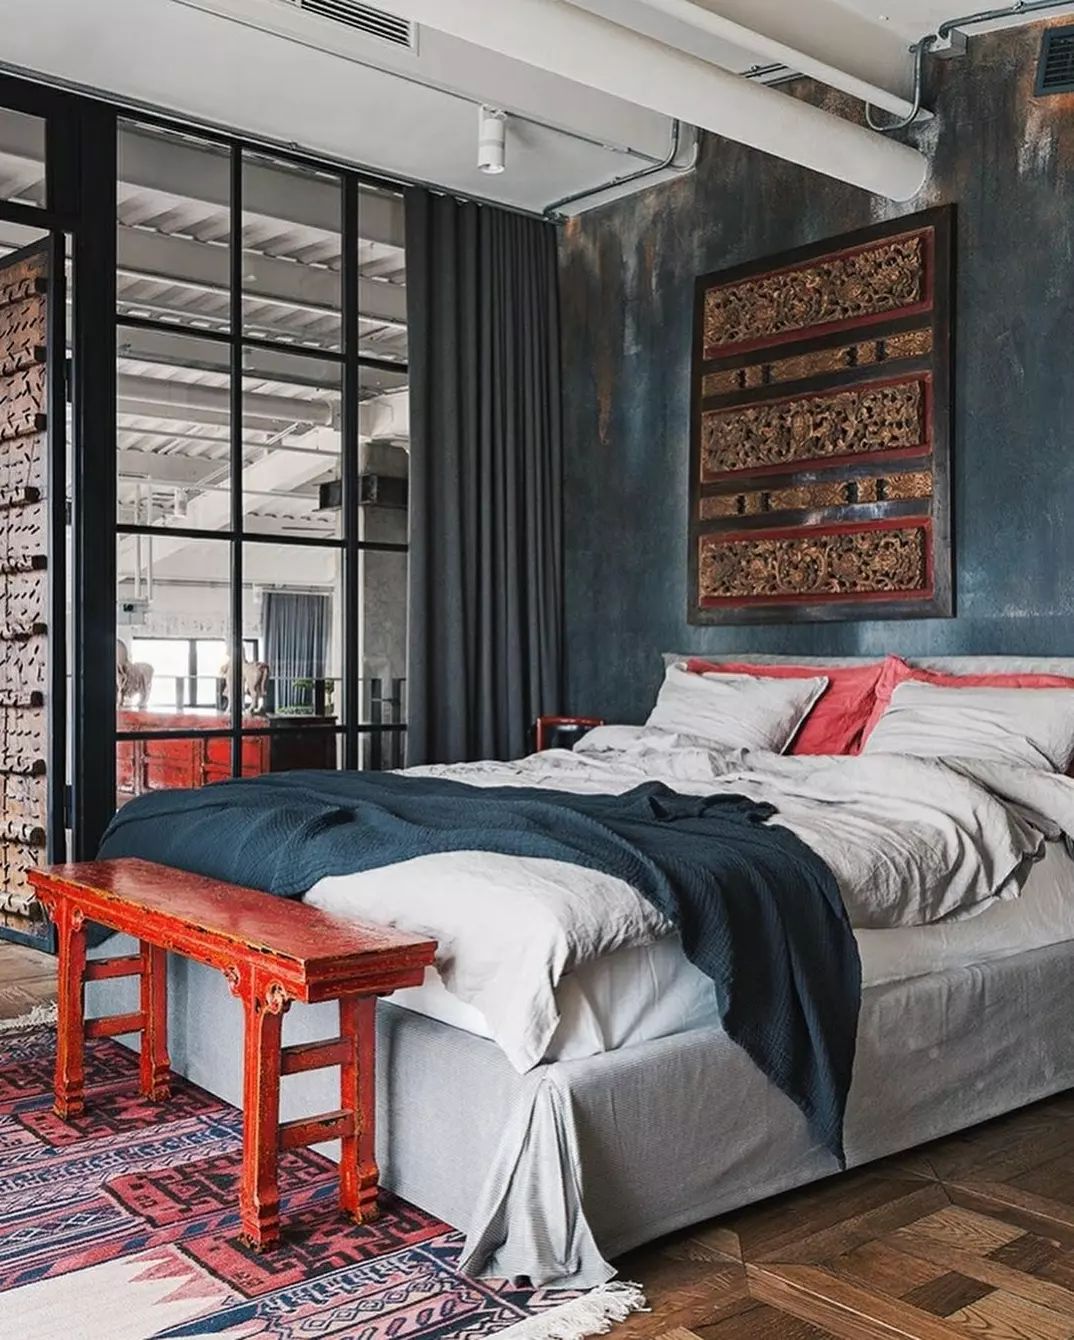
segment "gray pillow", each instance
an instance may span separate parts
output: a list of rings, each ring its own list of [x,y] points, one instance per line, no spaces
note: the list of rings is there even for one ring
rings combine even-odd
[[[681,663],[668,666],[655,706],[645,725],[685,734],[721,747],[782,752],[830,681],[825,677],[794,679],[771,679],[738,674],[690,673]]]
[[[895,687],[890,703],[866,741],[863,754],[898,753],[927,757],[977,758],[1065,773],[1074,759],[1074,689],[963,687],[941,686],[909,680]]]

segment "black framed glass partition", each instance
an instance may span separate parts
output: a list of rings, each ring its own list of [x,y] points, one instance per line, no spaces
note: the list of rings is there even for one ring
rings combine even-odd
[[[0,75],[0,265],[29,247],[48,250],[50,269],[40,294],[48,339],[25,341],[4,375],[20,375],[39,362],[43,401],[28,422],[44,444],[37,483],[0,439],[5,507],[41,506],[46,545],[18,606],[41,650],[34,667],[0,675],[0,710],[13,740],[11,712],[38,712],[36,743],[0,767],[6,819],[22,818],[27,796],[40,803],[26,828],[31,859],[91,858],[116,805],[146,784],[183,785],[301,763],[379,767],[399,765],[406,722],[407,346],[403,199],[388,182],[153,115],[125,112],[104,101]],[[5,852],[0,892],[24,885],[28,853]]]
[[[350,174],[251,149],[236,141],[121,119],[117,134],[116,253],[116,803],[142,791],[298,766],[400,766],[405,722],[407,496],[406,309],[402,197]]]

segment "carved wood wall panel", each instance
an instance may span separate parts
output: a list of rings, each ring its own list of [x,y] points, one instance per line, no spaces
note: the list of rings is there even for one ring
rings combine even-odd
[[[949,534],[950,346],[953,210],[945,207],[698,280],[696,295],[689,549],[691,622],[764,622],[948,615],[953,612]]]
[[[48,258],[43,252],[6,264],[0,271],[0,925],[28,931],[44,921],[28,882],[28,872],[46,859],[48,813],[48,723],[45,701],[48,666],[48,587],[47,393]]]

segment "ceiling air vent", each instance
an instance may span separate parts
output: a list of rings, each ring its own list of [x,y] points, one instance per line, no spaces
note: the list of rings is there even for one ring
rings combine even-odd
[[[1053,94],[1074,92],[1074,25],[1046,29],[1043,35],[1036,89],[1037,96]]]
[[[408,20],[370,5],[359,3],[354,0],[297,0],[297,7],[307,12],[392,44],[412,49],[415,45],[415,25]]]

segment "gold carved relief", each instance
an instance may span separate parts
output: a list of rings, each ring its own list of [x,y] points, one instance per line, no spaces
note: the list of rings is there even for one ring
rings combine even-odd
[[[846,533],[805,533],[789,538],[745,537],[727,541],[705,536],[701,542],[699,596],[702,601],[766,597],[776,601],[791,596],[828,597],[838,595],[921,591],[927,586],[926,533],[921,526]]]
[[[728,472],[841,456],[918,446],[922,443],[923,395],[920,380],[879,387],[868,387],[780,402],[703,413],[701,429],[701,479],[710,480]]]
[[[920,303],[924,295],[923,233],[871,245],[849,255],[843,255],[709,289],[704,298],[703,341],[705,356],[711,356],[711,351],[749,341],[763,340],[822,325],[888,313]]]

